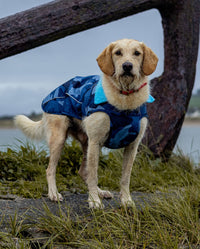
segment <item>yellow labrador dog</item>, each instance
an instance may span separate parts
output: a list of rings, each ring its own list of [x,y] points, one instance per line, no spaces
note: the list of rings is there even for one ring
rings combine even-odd
[[[97,185],[98,181],[97,173],[99,158],[99,151],[102,146],[106,146],[110,148],[120,148],[125,147],[122,169],[121,188],[120,197],[122,205],[127,206],[134,205],[129,190],[130,177],[133,163],[137,152],[138,146],[144,134],[147,125],[146,102],[150,102],[153,98],[150,94],[150,89],[147,76],[151,74],[155,71],[157,65],[158,59],[154,52],[143,43],[130,39],[123,39],[112,43],[104,49],[97,59],[98,65],[103,73],[102,78],[96,75],[85,77],[76,77],[56,89],[43,100],[42,107],[44,111],[42,120],[35,122],[23,115],[19,115],[15,117],[15,124],[19,128],[29,137],[33,139],[40,139],[45,138],[49,146],[50,152],[49,164],[46,172],[48,184],[48,196],[53,201],[63,200],[62,195],[57,191],[55,175],[58,161],[67,136],[71,135],[79,141],[83,150],[83,160],[79,170],[79,173],[88,186],[89,194],[89,208],[103,208],[101,198],[111,198],[112,194],[108,191],[101,190]]]

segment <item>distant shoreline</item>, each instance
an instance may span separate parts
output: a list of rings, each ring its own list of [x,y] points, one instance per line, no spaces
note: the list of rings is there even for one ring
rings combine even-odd
[[[0,122],[0,129],[14,129],[16,128],[14,124],[14,120],[12,119],[1,119]],[[189,118],[186,118],[184,121],[183,125],[187,126],[191,125],[196,126],[200,126],[200,118],[193,119]],[[31,118],[36,121],[40,120],[39,119],[38,116],[37,118]]]
[[[14,129],[16,128],[14,122],[14,115],[13,117],[11,116],[7,118],[0,118],[0,129]],[[42,115],[42,114],[33,114],[29,116],[28,117],[34,121],[37,121],[41,119]]]
[[[0,120],[0,129],[12,129],[16,128],[14,124],[14,121],[13,120],[9,120],[3,119],[4,120]]]
[[[184,121],[183,125],[188,126],[186,125],[191,125],[200,126],[200,118],[190,119],[192,118],[186,118]]]

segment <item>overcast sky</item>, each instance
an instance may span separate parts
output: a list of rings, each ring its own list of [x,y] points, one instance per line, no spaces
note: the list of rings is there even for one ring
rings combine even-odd
[[[77,75],[83,76],[95,74],[101,74],[96,62],[96,59],[99,54],[110,42],[124,38],[132,38],[142,41],[146,44],[156,53],[159,58],[158,66],[156,71],[150,78],[160,76],[163,70],[163,32],[161,24],[161,18],[157,10],[151,10],[129,17],[76,34],[28,51],[2,60],[0,60],[0,116],[6,115],[25,114],[29,114],[32,112],[40,113],[42,111],[40,106],[43,98],[52,90],[69,79]],[[49,0],[0,0],[0,18],[49,2]],[[194,91],[200,87],[200,60],[198,57],[197,71]]]

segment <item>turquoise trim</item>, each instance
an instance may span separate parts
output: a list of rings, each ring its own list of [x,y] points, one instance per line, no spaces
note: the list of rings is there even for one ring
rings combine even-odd
[[[102,79],[100,78],[99,82],[98,82],[95,90],[94,103],[95,104],[101,104],[107,102],[107,99],[104,92],[102,84]],[[150,94],[146,102],[149,103],[151,103],[155,101],[154,97],[151,95]]]
[[[151,103],[155,101],[155,98],[151,95],[150,94],[148,100],[147,98],[147,103]]]
[[[107,102],[107,98],[106,97],[102,86],[102,82],[101,77],[99,81],[97,84],[95,91],[94,102],[95,104],[99,104]]]

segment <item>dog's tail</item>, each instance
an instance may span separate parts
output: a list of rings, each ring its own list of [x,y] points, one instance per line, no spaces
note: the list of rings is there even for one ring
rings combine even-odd
[[[32,139],[35,139],[40,140],[44,139],[45,133],[44,134],[44,129],[43,120],[37,121],[36,122],[23,115],[18,115],[14,118],[14,122],[17,128],[18,128],[28,137]]]

